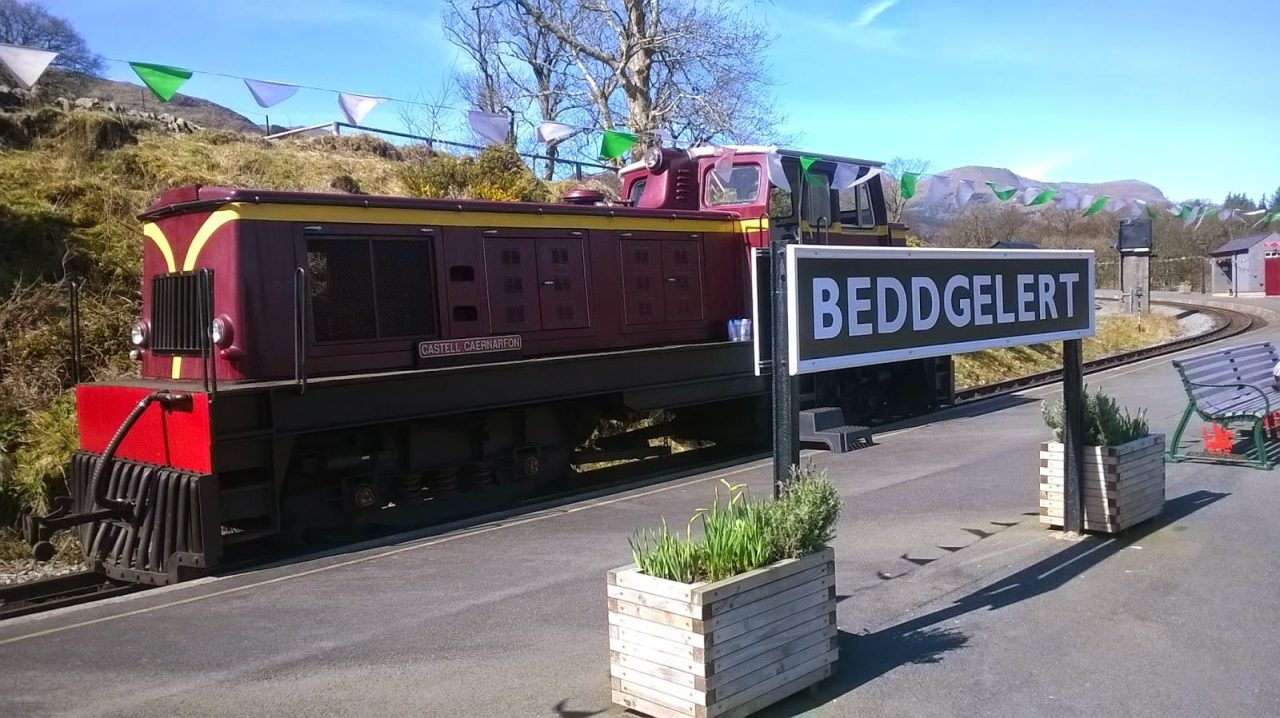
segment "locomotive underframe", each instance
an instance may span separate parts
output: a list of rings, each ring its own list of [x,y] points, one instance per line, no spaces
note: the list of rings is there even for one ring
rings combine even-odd
[[[136,527],[115,521],[110,551],[98,550],[90,557],[98,569],[114,577],[149,583],[169,583],[217,566],[220,561],[266,543],[296,543],[319,531],[368,523],[395,526],[420,525],[516,504],[544,484],[571,476],[570,460],[603,418],[622,418],[661,409],[672,415],[671,434],[718,443],[761,444],[767,436],[767,384],[750,372],[750,345],[743,343],[715,342],[411,371],[311,379],[304,389],[289,381],[222,384],[210,404],[213,468],[210,476],[185,475],[187,496],[200,495],[200,512],[153,501],[144,506]],[[802,387],[805,404],[843,406],[854,419],[873,420],[926,411],[949,399],[950,387],[932,359],[832,373]],[[140,540],[146,521],[169,527],[174,536],[200,537],[184,544]],[[112,475],[163,471],[135,461],[116,459]],[[113,498],[134,498],[139,486],[123,480],[112,487]],[[90,509],[86,490],[74,491],[75,511]],[[86,538],[105,532],[100,521],[83,529]],[[158,383],[142,380],[125,384],[145,389]],[[84,453],[76,465],[90,465],[94,457]]]

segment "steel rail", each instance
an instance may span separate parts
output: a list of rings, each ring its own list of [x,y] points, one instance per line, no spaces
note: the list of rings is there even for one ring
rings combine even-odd
[[[98,600],[142,590],[147,586],[119,582],[89,571],[82,571],[76,573],[39,579],[0,587],[0,620],[17,617]]]
[[[1085,362],[1085,375],[1107,369],[1183,350],[1234,336],[1266,324],[1261,318],[1233,310],[1172,302],[1159,302],[1165,306],[1173,306],[1203,314],[1221,317],[1224,321],[1208,332],[1134,350],[1103,357]],[[1062,369],[1056,369],[985,385],[955,391],[955,404],[961,404],[1054,383],[1062,379]]]

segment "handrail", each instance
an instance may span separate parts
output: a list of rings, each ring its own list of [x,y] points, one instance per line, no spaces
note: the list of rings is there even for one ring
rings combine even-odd
[[[305,290],[306,276],[304,267],[298,266],[295,271],[294,278],[294,358],[295,380],[299,395],[304,394],[306,389],[305,358],[306,329],[305,314]]]
[[[217,364],[212,333],[213,329],[214,305],[214,289],[212,279],[212,270],[206,267],[200,270],[199,278],[199,294],[200,300],[203,305],[201,313],[205,326],[201,348],[201,353],[204,387],[210,403],[212,403],[217,393]]]

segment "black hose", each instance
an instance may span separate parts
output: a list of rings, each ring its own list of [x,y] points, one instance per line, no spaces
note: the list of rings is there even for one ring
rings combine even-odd
[[[116,431],[96,464],[90,483],[90,493],[95,507],[99,507],[127,515],[133,511],[133,505],[128,501],[109,498],[106,494],[108,488],[102,480],[120,444],[152,402],[159,401],[167,406],[179,405],[189,411],[190,395],[180,394],[174,395],[166,390],[152,392],[140,400]]]

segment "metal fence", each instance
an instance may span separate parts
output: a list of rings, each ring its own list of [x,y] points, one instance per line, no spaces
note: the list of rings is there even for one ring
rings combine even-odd
[[[1157,257],[1151,259],[1149,267],[1150,286],[1153,291],[1176,291],[1202,293],[1210,293],[1211,289],[1208,258],[1202,257],[1179,257],[1165,258]],[[1098,289],[1119,289],[1120,260],[1101,260],[1096,262],[1096,281]]]
[[[355,125],[343,122],[327,122],[311,126],[295,128],[267,135],[265,139],[274,140],[297,135],[320,132],[326,132],[333,135],[341,135],[343,127],[357,132],[378,134],[401,139],[415,140],[424,144],[429,148],[440,146],[474,152],[484,150],[483,146],[459,142],[402,132]],[[617,170],[614,166],[597,163],[523,152],[517,152],[520,156],[530,162],[530,167],[536,172],[539,168],[538,163],[551,164],[553,177],[560,179],[571,177],[581,180],[584,176],[584,169],[592,172]]]

